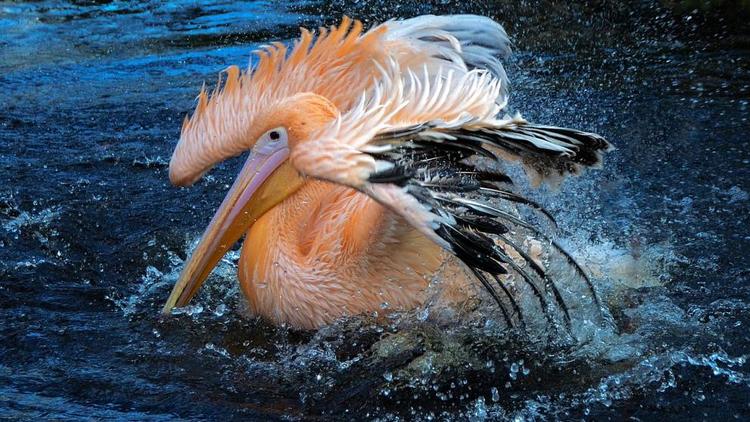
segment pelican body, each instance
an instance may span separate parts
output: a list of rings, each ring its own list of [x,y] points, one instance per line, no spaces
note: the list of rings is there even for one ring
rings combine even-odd
[[[520,161],[532,176],[542,179],[561,176],[598,164],[609,144],[597,135],[570,129],[530,124],[519,116],[503,116],[508,83],[501,61],[511,53],[504,28],[489,18],[470,15],[426,16],[387,22],[364,31],[361,23],[345,17],[339,27],[321,28],[316,34],[305,29],[291,47],[276,42],[257,51],[257,64],[244,71],[229,66],[225,81],[210,95],[202,89],[194,115],[186,119],[168,170],[173,185],[189,186],[220,161],[249,152],[247,160],[185,266],[163,310],[187,304],[225,253],[244,236],[239,265],[239,282],[252,312],[277,323],[311,330],[343,316],[381,310],[385,303],[391,309],[410,309],[423,303],[429,282],[447,257],[456,256],[498,303],[507,321],[521,318],[520,310],[501,276],[513,271],[529,284],[542,303],[553,298],[567,316],[567,308],[543,268],[513,242],[508,233],[521,229],[543,237],[541,230],[495,205],[497,201],[540,207],[511,190],[511,179],[499,170],[480,169],[478,161]]]

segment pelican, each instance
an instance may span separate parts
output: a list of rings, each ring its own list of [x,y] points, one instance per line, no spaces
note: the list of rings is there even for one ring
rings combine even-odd
[[[194,114],[186,118],[169,166],[169,177],[174,186],[190,186],[216,164],[231,157],[249,153],[243,167],[185,265],[163,309],[165,313],[187,304],[230,248],[245,235],[237,268],[241,289],[253,313],[275,323],[305,329],[314,329],[344,316],[378,311],[385,302],[393,309],[411,309],[425,302],[425,290],[442,263],[452,255],[463,263],[469,275],[496,300],[507,322],[521,320],[521,310],[505,280],[513,273],[531,288],[545,309],[556,303],[569,320],[568,309],[546,269],[511,236],[520,231],[541,239],[565,257],[587,283],[584,271],[538,227],[502,204],[529,206],[545,212],[539,205],[515,192],[511,178],[492,163],[518,161],[534,181],[557,179],[599,164],[609,142],[594,133],[530,123],[518,115],[507,115],[508,78],[501,62],[510,55],[510,43],[504,29],[492,19],[471,14],[391,20],[365,31],[361,22],[344,17],[339,26],[310,31],[303,29],[294,44],[272,43],[256,51],[257,62],[244,71],[235,66],[227,68],[212,94],[201,88]]]

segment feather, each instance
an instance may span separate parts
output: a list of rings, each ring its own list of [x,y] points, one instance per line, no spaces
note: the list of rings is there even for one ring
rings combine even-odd
[[[499,103],[503,104],[507,101],[508,79],[501,60],[507,59],[511,54],[510,41],[503,27],[489,18],[473,15],[431,16],[426,15],[402,21],[391,21],[387,23],[392,29],[386,36],[391,39],[407,40],[412,44],[415,51],[426,52],[438,62],[437,66],[444,67],[446,61],[458,70],[484,69],[490,71],[500,83],[501,87],[497,97]]]
[[[393,163],[392,169],[371,174],[368,184],[386,183],[389,178],[424,206],[430,216],[445,216],[432,233],[447,243],[449,249],[471,269],[496,302],[498,293],[488,287],[487,274],[496,279],[505,295],[513,296],[498,276],[512,271],[517,274],[537,300],[547,320],[551,323],[551,303],[560,310],[566,327],[571,327],[570,309],[555,282],[540,265],[509,236],[511,228],[525,231],[548,242],[574,268],[591,292],[593,302],[599,306],[598,297],[588,277],[575,260],[539,228],[497,205],[491,201],[525,205],[545,216],[556,227],[553,216],[539,204],[512,190],[513,180],[502,172],[479,170],[475,158],[498,160],[500,156],[514,156],[545,163],[556,168],[575,169],[575,165],[586,166],[597,162],[601,153],[609,148],[609,144],[600,136],[570,129],[533,125],[519,118],[500,121],[485,121],[467,120],[461,126],[434,120],[377,133],[361,150],[370,152],[373,157]],[[527,272],[494,242],[499,243],[516,252],[533,272]],[[515,297],[510,303],[520,322],[524,320]],[[543,283],[545,292],[538,288],[535,279]],[[553,302],[545,300],[545,294],[551,295]],[[501,150],[503,154],[495,154],[490,150]],[[509,317],[506,310],[502,310],[505,318]]]

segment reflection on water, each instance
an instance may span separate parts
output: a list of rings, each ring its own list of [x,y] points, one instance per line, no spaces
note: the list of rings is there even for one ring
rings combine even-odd
[[[347,414],[363,418],[553,418],[650,417],[667,412],[694,419],[748,417],[750,296],[745,255],[749,245],[750,149],[747,139],[750,74],[742,14],[602,3],[592,8],[540,0],[515,3],[465,4],[449,1],[433,6],[417,2],[170,2],[46,2],[0,4],[0,260],[0,416],[16,417],[156,419],[183,418],[273,418]],[[550,339],[507,333],[491,310],[481,307],[460,320],[447,321],[430,308],[390,317],[384,324],[371,317],[352,318],[314,332],[298,332],[246,317],[236,284],[236,251],[225,258],[193,305],[171,319],[158,314],[184,259],[234,176],[240,162],[230,160],[189,191],[168,186],[166,167],[184,114],[190,110],[201,81],[215,81],[218,71],[231,64],[247,64],[250,50],[271,39],[290,39],[299,27],[335,22],[342,12],[372,22],[388,17],[462,10],[492,15],[502,22],[516,41],[518,53],[509,68],[513,82],[512,107],[533,120],[589,129],[606,135],[617,147],[602,170],[564,184],[560,192],[533,192],[560,220],[563,244],[589,267],[613,317],[611,326],[579,311],[571,338],[557,333]]]

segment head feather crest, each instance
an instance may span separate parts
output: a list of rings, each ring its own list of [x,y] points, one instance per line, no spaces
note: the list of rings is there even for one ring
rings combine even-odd
[[[250,149],[273,115],[274,107],[287,98],[299,93],[310,92],[323,96],[337,107],[345,109],[365,90],[370,86],[377,71],[370,63],[383,54],[381,43],[386,28],[382,25],[363,34],[361,22],[345,17],[339,27],[320,28],[317,35],[303,28],[292,48],[278,42],[267,45],[254,52],[258,59],[255,68],[250,67],[243,73],[236,65],[225,69],[226,80],[209,95],[204,85],[197,98],[197,105],[193,115],[183,122],[180,140],[170,161],[170,178],[174,184],[185,185],[192,183],[215,164]],[[279,125],[285,122],[272,122]]]

